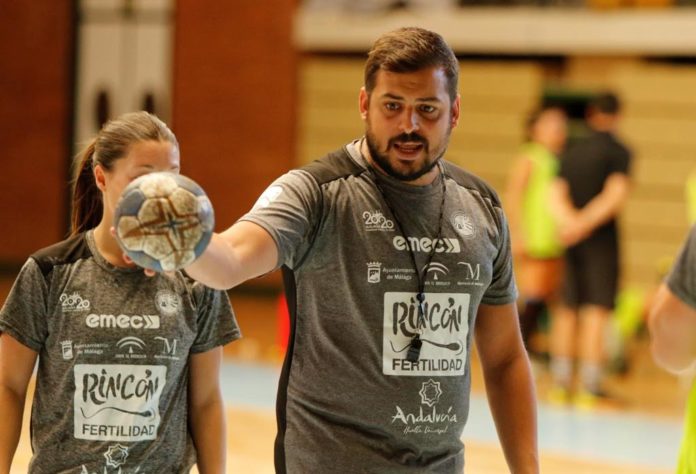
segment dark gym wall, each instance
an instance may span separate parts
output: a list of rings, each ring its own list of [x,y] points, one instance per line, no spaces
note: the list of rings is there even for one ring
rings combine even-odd
[[[67,228],[68,165],[70,157],[72,101],[73,8],[71,0],[54,0],[47,2],[17,1],[0,1],[0,141],[2,145],[0,185],[0,267],[13,267],[22,263],[30,253],[65,237]]]
[[[180,143],[182,155],[182,172],[192,177],[206,189],[215,207],[217,230],[225,229],[250,208],[270,181],[294,165],[295,137],[296,54],[291,43],[292,25],[295,0],[278,0],[262,2],[255,0],[237,0],[233,2],[221,2],[217,0],[178,0],[176,8],[176,22],[174,48],[173,127]]]
[[[171,123],[181,143],[183,171],[204,186],[215,206],[218,230],[226,228],[251,207],[256,198],[272,179],[292,167],[295,161],[296,54],[292,46],[292,23],[296,0],[220,2],[216,0],[179,0],[176,4],[175,23],[172,119]],[[0,267],[17,267],[34,251],[66,237],[69,193],[68,170],[71,154],[74,19],[72,0],[40,2],[0,1],[0,141],[2,145],[0,183]]]

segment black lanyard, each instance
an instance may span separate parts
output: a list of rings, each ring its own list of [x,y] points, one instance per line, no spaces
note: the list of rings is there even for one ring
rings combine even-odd
[[[422,275],[419,271],[412,246],[396,213],[379,182],[378,172],[371,166],[374,176],[375,184],[394,219],[400,232],[405,240],[414,269],[418,283],[418,292],[416,296],[418,303],[418,313],[416,325],[416,334],[411,341],[407,354],[406,359],[412,362],[417,362],[419,358],[422,342],[420,335],[423,331],[425,324],[425,284],[428,268],[432,261],[437,245],[441,238],[446,192],[446,177],[443,167],[438,163],[442,187],[442,197],[439,214],[438,223],[438,231],[423,269]]]

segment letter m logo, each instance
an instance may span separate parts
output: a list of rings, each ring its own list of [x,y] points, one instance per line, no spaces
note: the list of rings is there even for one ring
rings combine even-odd
[[[467,262],[457,262],[461,265],[464,265],[466,268],[466,279],[478,281],[480,277],[480,264],[473,265]]]

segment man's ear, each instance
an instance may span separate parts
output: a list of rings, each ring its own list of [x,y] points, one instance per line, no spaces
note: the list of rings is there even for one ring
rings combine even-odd
[[[93,171],[97,187],[104,193],[106,189],[106,182],[105,172],[103,168],[99,163],[94,167]]]
[[[461,96],[458,93],[452,105],[451,112],[451,124],[452,128],[456,127],[459,121],[460,115]]]
[[[361,87],[359,95],[359,107],[361,118],[366,121],[368,115],[369,101],[369,96],[365,88],[366,87]]]

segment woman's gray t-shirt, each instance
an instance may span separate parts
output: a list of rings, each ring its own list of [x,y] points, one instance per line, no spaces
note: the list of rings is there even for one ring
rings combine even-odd
[[[36,388],[32,407],[31,428],[33,455],[30,465],[31,473],[187,473],[196,460],[194,447],[188,429],[187,407],[189,355],[210,350],[240,337],[240,332],[226,294],[193,282],[180,272],[146,277],[141,269],[123,269],[109,264],[96,250],[93,234],[89,231],[37,252],[24,264],[0,313],[0,331],[8,334],[39,354]]]

